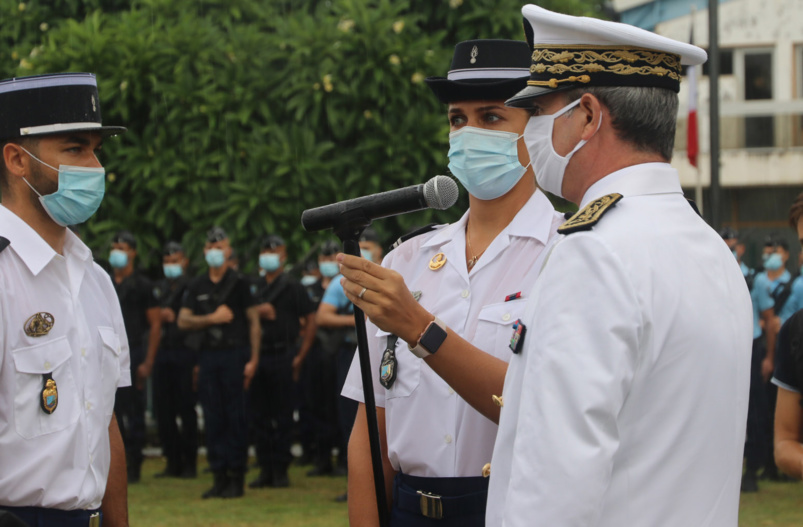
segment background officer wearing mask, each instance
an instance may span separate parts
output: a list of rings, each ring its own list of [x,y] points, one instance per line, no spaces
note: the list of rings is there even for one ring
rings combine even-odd
[[[246,410],[246,392],[257,369],[261,334],[259,311],[255,305],[246,279],[228,267],[231,248],[227,234],[219,226],[208,230],[204,252],[209,271],[189,282],[179,313],[178,328],[182,330],[200,332],[198,390],[204,416],[209,464],[214,476],[214,485],[202,497],[239,497],[243,495],[248,446]]]
[[[132,386],[119,389],[115,403],[115,411],[118,416],[120,427],[126,450],[128,482],[133,483],[139,482],[146,434],[145,415],[146,398],[145,384],[152,371],[161,336],[161,313],[154,285],[148,278],[134,268],[137,244],[133,234],[128,231],[119,231],[112,239],[109,262],[113,270],[113,282],[120,302],[130,349]]]
[[[182,247],[177,241],[170,241],[165,244],[163,252],[163,265],[164,279],[157,284],[158,289],[163,333],[153,372],[153,384],[154,406],[160,441],[167,464],[165,470],[156,477],[171,477],[192,478],[196,477],[198,435],[196,405],[197,395],[193,386],[193,370],[197,362],[197,353],[189,349],[184,341],[188,335],[177,327],[177,319],[184,294],[191,277],[187,276],[188,260]],[[181,431],[178,426],[177,419],[181,419]]]
[[[522,136],[530,114],[527,110],[506,108],[503,101],[525,87],[531,58],[527,43],[501,40],[472,40],[457,44],[448,77],[427,78],[427,83],[441,102],[447,104],[450,127],[449,168],[469,193],[470,208],[459,221],[408,239],[388,254],[381,268],[350,256],[343,257],[346,296],[369,315],[368,335],[387,490],[392,496],[391,525],[484,526],[488,479],[483,477],[483,467],[491,458],[499,410],[491,396],[500,393],[511,352],[510,341],[539,268],[539,256],[563,219],[536,185]],[[376,517],[365,408],[361,403],[349,446],[349,512],[352,525],[372,525]],[[361,402],[363,397],[358,360],[354,360],[342,395]],[[477,361],[471,365],[481,378],[467,383],[456,376],[467,368],[469,355]],[[434,343],[447,333],[451,336],[441,346]],[[465,387],[465,399],[454,392]]]
[[[248,485],[252,488],[289,486],[288,469],[292,456],[290,452],[295,398],[294,382],[298,381],[304,361],[312,346],[315,336],[314,310],[306,290],[296,279],[283,271],[287,256],[285,242],[280,236],[273,234],[263,238],[259,260],[259,268],[265,271],[264,277],[259,279],[254,296],[261,323],[262,333],[259,365],[250,390],[250,398],[252,414],[251,424],[255,432],[257,460],[261,470],[260,475]],[[300,318],[306,319],[300,345],[297,343],[301,325]]]
[[[123,132],[125,128],[102,126],[96,76],[86,73],[68,73],[0,80],[0,193],[0,319],[0,423],[0,509],[9,510],[30,525],[99,526],[102,509],[104,527],[128,526],[125,454],[113,408],[116,389],[131,384],[128,345],[119,302],[108,274],[93,262],[92,253],[66,226],[82,223],[92,216],[103,200],[106,175],[97,157],[104,136]]]

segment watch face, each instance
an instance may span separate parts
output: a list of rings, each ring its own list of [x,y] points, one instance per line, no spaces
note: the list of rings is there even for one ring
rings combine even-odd
[[[447,332],[436,323],[432,322],[429,326],[420,340],[420,345],[432,354],[436,353],[446,338]]]

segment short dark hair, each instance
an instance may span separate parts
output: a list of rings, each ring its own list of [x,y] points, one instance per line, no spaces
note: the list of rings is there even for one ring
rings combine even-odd
[[[803,192],[797,196],[790,209],[789,216],[789,222],[791,227],[796,230],[799,222],[802,217],[803,219]]]
[[[631,144],[640,151],[658,154],[668,162],[672,159],[675,138],[678,103],[678,95],[670,90],[654,87],[616,87],[596,86],[598,87],[579,88],[567,91],[566,96],[570,103],[579,98],[586,92],[596,97],[609,111],[614,129],[618,138]]]
[[[126,230],[121,230],[116,233],[113,237],[111,243],[124,243],[128,244],[130,248],[136,250],[137,246],[137,242],[135,236],[130,231]]]

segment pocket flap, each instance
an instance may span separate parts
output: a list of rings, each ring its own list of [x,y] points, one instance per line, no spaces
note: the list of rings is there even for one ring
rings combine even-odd
[[[71,358],[71,348],[66,336],[62,337],[29,347],[13,350],[12,353],[17,371],[22,373],[37,374],[42,374],[51,373],[59,366],[67,361]]]
[[[120,340],[117,334],[113,328],[107,327],[98,327],[98,331],[103,345],[113,351],[115,355],[119,355],[121,352]]]
[[[508,325],[512,324],[523,315],[526,302],[520,299],[515,301],[493,304],[483,307],[478,316],[479,320],[490,322],[502,325]]]

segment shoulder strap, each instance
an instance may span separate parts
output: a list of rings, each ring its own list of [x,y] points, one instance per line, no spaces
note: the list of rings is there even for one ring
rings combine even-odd
[[[590,230],[598,223],[605,213],[624,197],[617,193],[612,193],[591,202],[585,207],[575,214],[558,228],[558,233],[563,234],[570,234],[576,232]]]
[[[774,289],[771,294],[775,302],[774,309],[775,314],[778,315],[791,295],[792,285],[793,280],[791,278],[789,281],[777,285]]]
[[[415,237],[432,231],[436,229],[438,224],[433,223],[423,227],[415,230],[404,235],[399,238],[391,245],[389,249],[392,250],[396,248],[406,241]]]
[[[272,283],[260,292],[260,297],[264,294],[266,295],[258,300],[262,303],[274,303],[275,301],[286,288],[289,284],[289,280],[284,272]]]
[[[10,241],[7,238],[0,236],[0,253],[1,253],[10,245]]]
[[[239,280],[239,274],[235,271],[231,270],[231,272],[229,273],[223,286],[216,296],[216,303],[218,306],[224,304],[228,297],[231,293]]]

